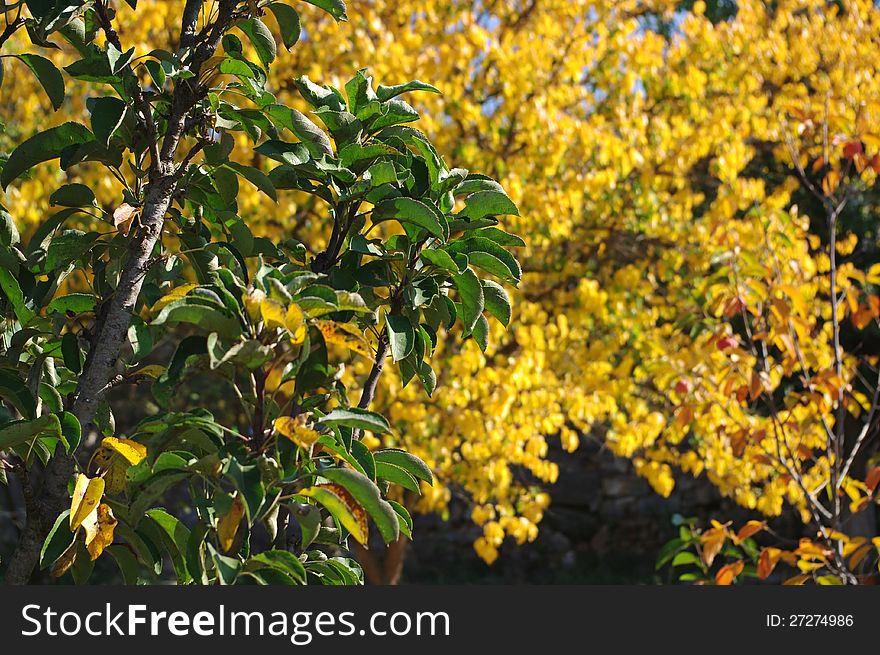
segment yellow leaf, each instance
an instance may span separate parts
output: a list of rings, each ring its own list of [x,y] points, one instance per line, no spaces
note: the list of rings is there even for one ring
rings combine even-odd
[[[276,419],[274,423],[274,428],[278,433],[304,448],[309,448],[321,435],[308,424],[306,414],[301,414],[295,418],[287,416]]]
[[[82,523],[85,533],[85,543],[90,554],[91,560],[96,560],[102,553],[106,547],[113,543],[115,528],[118,522],[114,516],[111,508],[106,503],[100,503]]]
[[[352,351],[362,355],[368,358],[372,358],[372,352],[364,336],[360,333],[352,325],[326,320],[321,320],[314,322],[327,344],[337,344],[345,347]]]
[[[157,315],[163,308],[172,302],[183,298],[192,290],[199,286],[196,284],[184,284],[173,289],[167,294],[161,298],[151,307],[150,312],[153,316]]]
[[[79,474],[71,500],[70,519],[70,530],[74,532],[97,506],[103,494],[105,486],[105,480],[99,477],[90,479],[85,474]]]
[[[245,506],[239,494],[236,494],[229,510],[219,520],[217,526],[217,533],[221,548],[225,552],[229,552],[232,546],[240,524],[241,520],[245,514]]]
[[[266,295],[262,290],[253,288],[247,291],[247,293],[244,298],[244,305],[247,313],[251,320],[255,323],[261,319],[261,304],[266,299]]]
[[[303,313],[299,306],[293,303],[288,306],[284,321],[285,326],[292,336],[292,342],[296,344],[304,342],[306,330],[305,318]]]
[[[149,377],[153,379],[157,379],[166,371],[166,367],[159,365],[149,365],[141,368],[136,371],[136,374],[140,375],[144,375]]]
[[[128,461],[130,465],[135,465],[141,462],[147,456],[147,447],[143,444],[129,439],[113,437],[107,437],[102,440],[102,446],[113,450],[121,455]]]
[[[790,586],[796,586],[803,585],[806,581],[810,579],[810,576],[806,574],[801,574],[788,579],[783,582],[783,585]]]
[[[102,440],[101,446],[95,454],[94,459],[96,465],[101,472],[106,484],[106,492],[111,495],[120,493],[124,489],[126,482],[126,473],[129,467],[139,463],[147,456],[147,449],[145,445],[128,439],[113,437],[107,437]]]
[[[827,173],[822,182],[822,189],[825,195],[829,196],[834,193],[838,186],[840,181],[840,171],[832,170]]]
[[[267,328],[271,329],[280,328],[286,328],[285,320],[286,316],[286,311],[284,305],[279,301],[269,298],[265,298],[260,303],[260,311],[262,319]]]

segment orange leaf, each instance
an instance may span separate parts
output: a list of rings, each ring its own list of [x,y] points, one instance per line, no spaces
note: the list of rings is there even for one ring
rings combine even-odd
[[[759,579],[763,580],[767,578],[775,568],[781,556],[781,552],[778,548],[768,547],[761,551],[758,562],[757,572]]]
[[[723,526],[719,528],[713,528],[706,531],[701,535],[702,549],[702,557],[707,566],[710,566],[726,541],[727,535],[727,530]]]
[[[736,578],[744,569],[744,562],[740,559],[739,561],[728,564],[722,567],[717,573],[715,578],[716,584],[722,586],[731,585]]]
[[[868,490],[873,494],[875,490],[880,482],[880,466],[874,466],[868,473],[865,479],[865,484]]]
[[[737,545],[752,536],[761,531],[766,527],[766,523],[762,521],[750,520],[739,530],[734,540]]]

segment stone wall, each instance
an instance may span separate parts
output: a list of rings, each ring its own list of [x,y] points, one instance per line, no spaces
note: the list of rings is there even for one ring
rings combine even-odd
[[[465,508],[453,508],[449,521],[445,523],[434,517],[417,517],[415,541],[408,556],[404,576],[406,582],[455,582],[612,583],[663,582],[668,572],[654,572],[654,561],[662,545],[678,534],[672,520],[675,514],[696,518],[704,525],[711,518],[733,520],[737,526],[756,516],[722,497],[706,479],[680,475],[669,498],[660,497],[646,481],[636,475],[630,462],[614,456],[594,441],[585,439],[575,453],[567,453],[556,447],[551,448],[550,457],[560,466],[557,484],[547,487],[552,501],[540,526],[540,534],[535,543],[520,547],[507,541],[498,561],[490,567],[481,563],[470,547],[480,530],[470,522]],[[802,528],[790,515],[774,522],[774,527],[786,534],[797,535]]]

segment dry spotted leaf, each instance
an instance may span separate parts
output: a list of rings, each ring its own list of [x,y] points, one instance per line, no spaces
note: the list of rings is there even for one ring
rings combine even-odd
[[[90,554],[91,559],[95,560],[101,555],[105,548],[113,543],[115,528],[118,522],[107,504],[101,503],[82,523],[85,533],[85,543]]]
[[[281,417],[275,420],[274,424],[274,428],[278,433],[294,442],[301,447],[308,448],[321,436],[312,426],[309,422],[306,414],[301,414],[296,417]]]
[[[70,520],[70,527],[71,531],[75,531],[92,512],[97,506],[103,494],[105,487],[105,481],[101,478],[88,478],[85,474],[80,474],[77,479],[73,495],[71,499]]]
[[[245,514],[245,506],[240,496],[237,493],[228,512],[218,519],[217,532],[221,548],[225,552],[229,552],[232,546],[240,524],[241,520]]]
[[[300,492],[300,495],[312,498],[322,504],[344,528],[348,530],[352,537],[360,544],[366,546],[368,538],[367,514],[365,510],[344,487],[331,483],[308,488]]]
[[[127,203],[123,203],[113,212],[113,223],[124,236],[128,236],[133,222],[139,210],[138,208]]]
[[[94,460],[102,474],[106,483],[106,493],[111,494],[118,494],[124,489],[126,481],[126,473],[129,467],[139,463],[147,456],[147,449],[145,445],[128,439],[113,437],[107,437],[102,440],[101,446],[95,455]]]
[[[57,578],[62,576],[68,571],[75,561],[79,538],[75,537],[72,541],[68,548],[55,560],[49,572],[51,577]]]

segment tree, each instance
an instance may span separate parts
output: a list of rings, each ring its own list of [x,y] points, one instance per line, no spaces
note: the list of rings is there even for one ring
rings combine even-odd
[[[295,88],[324,126],[277,100],[268,87],[268,69],[277,56],[276,38],[263,19],[273,15],[281,42],[289,49],[300,35],[297,9],[286,3],[187,0],[179,10],[180,28],[174,50],[143,50],[123,43],[110,2],[89,2],[29,2],[6,8],[9,35],[23,27],[33,47],[52,49],[67,43],[53,58],[79,57],[62,68],[41,54],[10,54],[31,69],[55,108],[63,104],[67,79],[97,95],[86,100],[90,127],[71,120],[27,136],[11,151],[0,174],[4,189],[42,162],[59,159],[61,170],[113,178],[116,192],[109,208],[100,205],[91,186],[76,181],[53,189],[49,203],[63,208],[40,222],[24,245],[10,211],[4,210],[2,287],[6,350],[0,390],[6,408],[0,436],[4,467],[19,477],[27,502],[27,521],[6,572],[9,583],[27,583],[37,563],[57,577],[70,571],[77,582],[88,580],[95,559],[107,550],[128,583],[160,575],[166,550],[179,583],[356,583],[363,579],[357,562],[311,546],[324,543],[339,552],[351,540],[366,544],[370,518],[386,544],[412,532],[408,510],[387,496],[392,485],[417,492],[434,479],[425,462],[401,449],[368,449],[362,436],[393,432],[390,422],[370,408],[388,354],[405,379],[416,378],[429,395],[437,382],[428,361],[442,326],[486,344],[489,316],[505,316],[510,304],[502,287],[476,270],[515,283],[520,268],[508,248],[522,241],[496,228],[497,216],[518,211],[498,182],[446,165],[426,136],[408,125],[419,116],[399,95],[438,90],[420,81],[376,88],[362,69],[340,90],[298,77]],[[282,190],[309,196],[330,226],[330,237],[315,256],[298,240],[255,237],[239,210],[240,179],[274,202]],[[216,415],[201,405],[171,412],[169,402],[187,378],[218,376],[240,405]],[[117,433],[109,392],[120,385],[147,384],[159,409],[124,434]],[[358,403],[351,403],[342,363],[356,356],[370,362]],[[161,505],[173,486],[187,490],[191,515],[178,518]],[[320,3],[337,21],[346,19],[343,3]],[[159,364],[163,344],[174,344],[169,359]],[[93,425],[100,440],[93,448],[85,438]],[[130,0],[135,17],[150,12]]]

